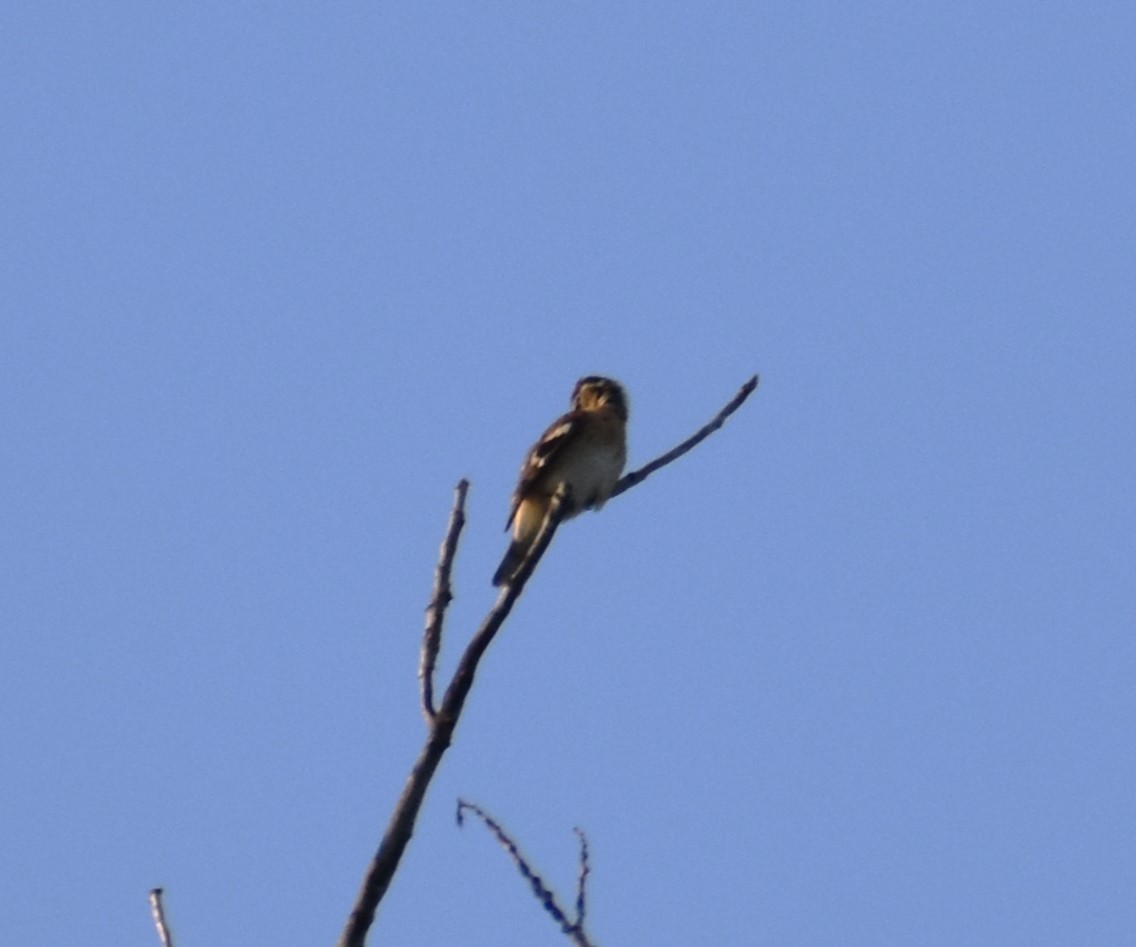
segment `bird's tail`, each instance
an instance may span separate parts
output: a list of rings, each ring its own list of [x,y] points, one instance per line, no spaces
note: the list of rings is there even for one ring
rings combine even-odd
[[[531,543],[520,540],[512,541],[492,579],[492,584],[498,587],[504,585],[513,578],[516,571],[523,561]]]

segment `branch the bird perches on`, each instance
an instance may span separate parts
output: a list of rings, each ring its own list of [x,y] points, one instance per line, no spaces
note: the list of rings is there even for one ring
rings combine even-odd
[[[537,538],[513,578],[502,587],[495,602],[468,645],[438,707],[435,707],[433,678],[441,642],[446,607],[452,599],[450,577],[460,535],[465,522],[465,502],[470,484],[465,479],[458,483],[448,526],[440,551],[432,598],[428,607],[419,668],[422,708],[428,727],[427,738],[392,813],[385,832],[369,866],[337,947],[364,947],[366,936],[412,835],[416,819],[431,780],[451,740],[480,661],[548,547],[559,524],[565,498],[563,491],[555,495]],[[642,467],[623,476],[608,498],[613,499],[645,480],[650,475],[690,451],[722,426],[758,386],[759,379],[756,375],[749,379],[709,423],[671,450]]]

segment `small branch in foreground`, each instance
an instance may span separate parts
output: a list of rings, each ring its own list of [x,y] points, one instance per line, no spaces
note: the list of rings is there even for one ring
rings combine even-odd
[[[541,530],[514,577],[502,586],[498,598],[469,643],[439,707],[433,714],[433,672],[441,640],[442,617],[449,592],[448,577],[453,557],[450,544],[455,551],[460,523],[464,522],[464,492],[459,484],[453,512],[442,549],[432,607],[438,615],[429,614],[419,669],[423,680],[423,705],[428,723],[428,735],[388,822],[386,831],[368,868],[337,947],[364,947],[366,936],[411,837],[427,789],[445,751],[449,747],[459,717],[470,690],[479,661],[509,613],[544,554],[560,522],[564,494],[560,492],[553,499]],[[617,496],[686,453],[719,428],[733,414],[757,387],[759,377],[753,376],[707,425],[669,452],[621,478],[611,496]],[[443,596],[439,592],[443,565],[446,570]]]
[[[162,901],[163,889],[159,887],[151,890],[149,894],[149,902],[152,915],[162,947],[173,947],[172,935],[166,920]]]
[[[434,705],[433,681],[437,657],[440,649],[445,611],[452,599],[450,578],[458,541],[465,522],[464,508],[470,482],[462,478],[456,486],[453,507],[445,536],[440,551],[436,571],[433,595],[426,613],[426,621],[420,657],[419,675],[421,687],[422,708],[428,724],[433,722],[436,713]]]
[[[458,825],[462,826],[465,809],[473,812],[486,826],[510,856],[521,875],[528,881],[533,892],[545,910],[578,947],[597,947],[587,937],[584,928],[586,910],[585,881],[589,872],[587,843],[585,834],[578,827],[574,830],[581,842],[580,869],[578,878],[576,908],[576,920],[570,921],[558,903],[554,892],[546,886],[540,876],[533,870],[503,827],[476,804],[459,799],[456,812]]]

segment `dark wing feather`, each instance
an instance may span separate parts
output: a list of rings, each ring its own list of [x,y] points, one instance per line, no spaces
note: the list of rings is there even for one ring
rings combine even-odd
[[[537,485],[545,472],[561,454],[565,447],[576,439],[581,427],[579,420],[584,412],[574,411],[562,416],[552,423],[530,450],[522,466],[518,482],[513,494],[510,512],[505,527],[506,531],[510,528],[520,503]]]

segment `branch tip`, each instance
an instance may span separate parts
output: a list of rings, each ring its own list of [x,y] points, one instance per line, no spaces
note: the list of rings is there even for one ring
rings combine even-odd
[[[162,947],[173,947],[173,941],[172,934],[165,916],[162,898],[165,890],[160,887],[154,887],[149,893],[149,902],[152,916]]]

